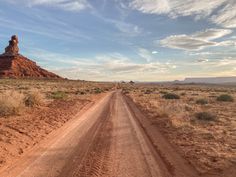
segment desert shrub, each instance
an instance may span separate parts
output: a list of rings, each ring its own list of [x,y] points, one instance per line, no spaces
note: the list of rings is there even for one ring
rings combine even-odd
[[[34,91],[26,95],[26,96],[24,100],[25,105],[31,107],[38,106],[42,105],[44,101],[44,97],[43,96],[40,92]]]
[[[64,99],[68,96],[67,95],[65,92],[61,91],[54,91],[56,92],[52,92],[50,96],[50,98],[55,99]]]
[[[223,94],[217,97],[217,101],[229,102],[233,102],[234,100],[232,96],[227,94]]]
[[[24,95],[21,93],[14,91],[7,91],[5,92],[0,94],[0,116],[7,116],[19,114],[19,113],[24,107]]]
[[[94,91],[95,94],[102,93],[102,89],[100,88],[95,88]]]
[[[129,90],[125,89],[123,89],[122,92],[124,94],[129,94],[130,93]]]
[[[205,99],[198,99],[197,101],[196,99],[196,104],[203,105],[208,104],[208,101]]]
[[[77,93],[75,94],[80,95],[85,95],[87,93],[84,91],[79,90],[75,92]]]
[[[197,112],[199,113],[195,113],[195,117],[199,120],[206,121],[215,121],[217,119],[216,115],[206,112]]]
[[[180,99],[180,96],[174,93],[167,93],[163,95],[163,98],[166,99]]]
[[[144,94],[151,94],[152,92],[152,90],[148,89],[144,91]]]

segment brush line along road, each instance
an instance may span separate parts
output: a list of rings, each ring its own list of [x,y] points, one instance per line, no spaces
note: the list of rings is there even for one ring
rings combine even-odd
[[[158,152],[140,124],[128,103],[127,99],[119,90],[107,94],[103,99],[67,123],[50,137],[39,145],[36,150],[33,150],[25,155],[15,164],[7,168],[0,176],[4,177],[78,177],[147,177],[164,177],[179,176],[171,173],[165,162]],[[182,177],[187,176],[182,173]]]

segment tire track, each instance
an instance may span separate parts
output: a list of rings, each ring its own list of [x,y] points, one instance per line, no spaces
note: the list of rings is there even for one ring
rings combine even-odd
[[[90,176],[95,177],[104,175],[107,176],[109,171],[109,166],[110,156],[109,154],[111,145],[112,133],[113,125],[111,119],[114,106],[115,95],[113,94],[110,100],[105,107],[103,111],[99,117],[96,122],[91,128],[87,134],[81,139],[76,152],[71,157],[71,162],[67,163],[62,172],[58,177],[71,177],[69,176],[78,177],[86,177]]]

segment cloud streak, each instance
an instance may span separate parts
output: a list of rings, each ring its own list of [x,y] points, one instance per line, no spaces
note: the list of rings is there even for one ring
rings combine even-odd
[[[22,0],[20,3],[30,7],[39,6],[52,7],[60,9],[67,11],[80,11],[85,9],[91,7],[87,0]],[[19,1],[15,0],[10,0],[11,3],[19,3]]]
[[[132,0],[130,4],[129,2],[129,7],[133,9],[137,10],[143,13],[152,14],[165,14],[172,18],[176,18],[182,16],[194,16],[196,20],[197,19],[206,18],[210,21],[216,24],[218,24],[224,27],[232,28],[236,28],[236,1],[232,0],[197,0],[199,1],[193,0],[158,0],[160,1],[152,0]]]
[[[192,50],[201,50],[208,47],[217,46],[225,46],[234,45],[234,42],[230,41],[216,42],[211,40],[218,39],[232,33],[233,32],[232,30],[224,29],[206,29],[208,30],[198,32],[191,35],[184,35],[186,34],[180,35],[172,35],[160,41],[160,44],[165,47],[173,48],[173,49]]]

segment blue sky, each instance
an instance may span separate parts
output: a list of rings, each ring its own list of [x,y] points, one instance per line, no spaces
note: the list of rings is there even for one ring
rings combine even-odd
[[[41,66],[67,78],[76,79],[107,81],[134,80],[143,81],[159,81],[181,79],[188,77],[217,76],[236,76],[236,0],[127,0],[0,0],[0,47],[3,53],[11,34],[18,34],[20,43],[20,53],[35,61]]]

